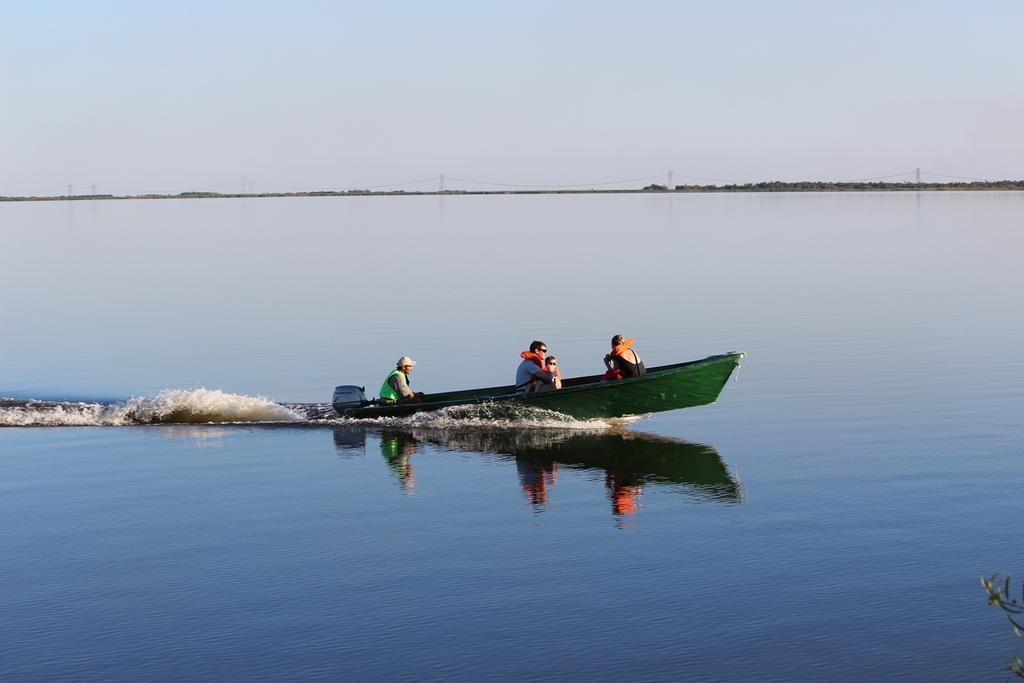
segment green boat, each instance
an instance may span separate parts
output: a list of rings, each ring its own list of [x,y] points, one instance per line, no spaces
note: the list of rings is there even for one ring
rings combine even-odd
[[[602,374],[563,380],[563,389],[528,395],[517,394],[513,385],[430,394],[421,402],[380,403],[363,399],[361,387],[342,386],[336,387],[332,406],[339,416],[355,418],[397,417],[457,406],[488,404],[506,405],[510,407],[527,406],[556,412],[578,419],[597,419],[614,418],[693,407],[713,403],[718,397],[728,379],[744,358],[744,353],[732,352],[698,360],[650,368],[645,375],[620,380],[604,381]]]

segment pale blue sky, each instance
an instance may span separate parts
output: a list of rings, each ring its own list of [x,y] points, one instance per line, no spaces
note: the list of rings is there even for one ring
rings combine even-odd
[[[855,179],[921,169],[978,178],[1024,178],[1024,40],[1024,1],[890,2],[391,2],[382,4],[318,2],[30,2],[0,5],[0,59],[5,64],[0,112],[0,195],[77,191],[124,192],[241,189],[242,178],[252,179],[256,190],[366,187],[447,175],[452,178],[505,183],[565,185],[650,176],[673,168],[680,183],[689,175],[738,181],[769,179]],[[485,186],[449,179],[448,187],[478,189]],[[435,189],[435,179],[406,189]]]

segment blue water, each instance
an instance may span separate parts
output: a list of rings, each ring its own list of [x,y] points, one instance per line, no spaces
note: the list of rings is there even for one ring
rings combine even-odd
[[[1023,650],[1001,612],[987,606],[977,578],[1000,571],[1024,577],[1024,561],[1012,538],[1024,484],[1024,385],[1020,195],[1007,193],[381,198],[0,205],[1,397],[115,402],[107,418],[70,403],[49,425],[0,428],[0,680],[274,679],[641,680],[1005,680],[1004,662]],[[438,390],[507,383],[526,342],[544,338],[569,376],[597,372],[609,337],[632,335],[649,366],[740,349],[749,357],[716,404],[614,425],[559,425],[503,419],[466,425],[442,416],[414,424],[312,423],[268,413],[270,401],[324,402],[334,383],[378,384],[399,354],[416,357],[415,389]],[[241,424],[123,425],[116,407],[134,395],[151,405],[198,405]],[[0,424],[39,424],[43,411],[10,401],[0,406]],[[382,280],[381,267],[397,260],[410,272]],[[542,247],[552,258],[522,259]]]

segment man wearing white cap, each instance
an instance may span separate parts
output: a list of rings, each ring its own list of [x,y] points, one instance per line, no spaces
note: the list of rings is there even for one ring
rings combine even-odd
[[[403,355],[397,362],[396,367],[386,378],[379,392],[381,402],[392,402],[416,400],[422,396],[414,393],[409,386],[409,375],[412,371],[416,363],[413,359]]]

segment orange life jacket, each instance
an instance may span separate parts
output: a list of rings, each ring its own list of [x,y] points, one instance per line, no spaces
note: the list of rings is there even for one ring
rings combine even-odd
[[[614,357],[615,356],[620,356],[627,350],[631,348],[635,341],[634,339],[630,338],[615,346],[610,355]]]
[[[525,351],[520,354],[523,359],[532,361],[538,365],[541,370],[545,369],[545,357],[535,352]]]

